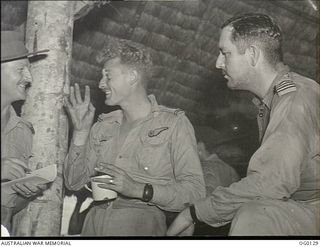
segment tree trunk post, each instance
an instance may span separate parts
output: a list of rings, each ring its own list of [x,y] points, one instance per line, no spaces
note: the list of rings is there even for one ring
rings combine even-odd
[[[63,96],[68,93],[73,32],[74,12],[76,1],[29,1],[28,6],[28,13],[26,29],[26,45],[29,51],[45,49],[50,49],[48,56],[44,59],[36,61],[31,64],[31,71],[33,78],[33,82],[22,110],[22,115],[33,124],[35,131],[33,138],[33,155],[30,159],[29,165],[32,170],[47,166],[53,164],[57,164],[58,170],[58,174],[56,179],[43,194],[31,202],[27,207],[14,217],[13,224],[13,236],[59,236],[61,226],[63,195],[63,166],[65,157],[67,152],[68,132],[68,120],[64,112],[63,105]]]

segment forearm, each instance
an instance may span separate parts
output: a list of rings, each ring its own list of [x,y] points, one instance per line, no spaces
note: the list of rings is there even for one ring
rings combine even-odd
[[[89,180],[91,173],[88,167],[86,160],[87,160],[86,153],[86,146],[84,145],[80,146],[76,146],[73,142],[70,147],[69,154],[68,153],[67,163],[65,166],[64,174],[66,187],[71,190],[80,190]]]
[[[240,208],[244,204],[254,200],[266,199],[269,200],[287,200],[290,196],[288,189],[290,182],[279,179],[276,175],[271,175],[254,173],[235,183],[228,187],[218,187],[210,196],[195,203],[196,213],[200,221],[204,222],[214,227],[217,227],[225,224],[231,221],[236,213]]]
[[[152,198],[151,202],[164,210],[175,212],[182,211],[180,210],[184,209],[186,204],[193,203],[201,198],[205,198],[205,187],[201,176],[194,176],[192,181],[188,181],[176,182],[165,185],[153,185],[154,193],[153,200]]]

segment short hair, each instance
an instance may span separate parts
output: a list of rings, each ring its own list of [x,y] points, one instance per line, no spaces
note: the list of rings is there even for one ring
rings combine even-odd
[[[101,51],[97,55],[96,59],[99,64],[103,64],[109,60],[116,58],[119,58],[121,63],[132,67],[143,73],[142,74],[143,79],[149,79],[152,75],[152,69],[153,65],[152,60],[150,53],[146,48],[141,45],[129,40],[119,39],[110,39]]]
[[[270,65],[274,66],[278,63],[282,61],[283,57],[282,50],[282,33],[280,28],[276,22],[269,16],[264,14],[258,13],[248,13],[238,16],[236,16],[226,21],[221,27],[222,28],[228,26],[232,26],[232,35],[231,40],[236,46],[240,54],[243,54],[250,45],[255,44],[259,46],[263,51],[266,58]]]

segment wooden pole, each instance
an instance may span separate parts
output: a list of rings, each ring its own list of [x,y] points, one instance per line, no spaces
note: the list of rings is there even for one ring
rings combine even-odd
[[[51,49],[47,57],[31,64],[31,72],[33,76],[33,82],[22,111],[23,116],[32,123],[35,130],[35,134],[33,140],[33,155],[29,162],[31,169],[36,169],[53,164],[58,164],[58,177],[44,193],[44,194],[33,201],[23,210],[13,218],[13,236],[60,236],[61,221],[63,197],[63,165],[67,150],[68,126],[68,122],[63,109],[63,96],[68,92],[71,56],[72,52],[72,41],[75,1],[29,1],[26,30],[26,45],[29,51],[45,49]]]

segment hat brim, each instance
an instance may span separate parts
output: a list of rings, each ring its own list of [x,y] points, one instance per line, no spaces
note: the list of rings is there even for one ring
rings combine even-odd
[[[39,55],[43,55],[43,53],[45,53],[49,52],[49,49],[44,49],[46,50],[42,50],[34,52],[22,54],[21,55],[1,58],[1,62],[7,62],[16,60],[26,58],[31,58],[35,57]]]

